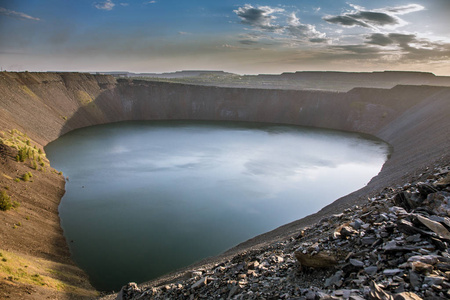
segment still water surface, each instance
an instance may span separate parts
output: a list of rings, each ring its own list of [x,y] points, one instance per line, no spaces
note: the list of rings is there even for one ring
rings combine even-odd
[[[388,154],[388,145],[378,140],[370,139],[357,134],[298,127],[248,123],[194,122],[171,121],[167,122],[124,122],[79,129],[68,134],[49,144],[45,150],[54,168],[62,171],[69,179],[59,210],[63,229],[74,259],[89,275],[94,286],[100,290],[117,290],[129,281],[141,282],[151,279],[209,256],[215,255],[247,239],[317,211],[334,200],[363,186],[378,173]]]

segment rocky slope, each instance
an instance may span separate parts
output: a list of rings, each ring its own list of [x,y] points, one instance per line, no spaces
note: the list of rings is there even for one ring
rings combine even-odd
[[[229,88],[122,79],[117,80],[110,76],[75,73],[18,73],[0,72],[0,131],[4,134],[16,129],[25,134],[41,149],[49,142],[74,129],[86,126],[128,120],[182,119],[202,120],[249,121],[291,124],[360,132],[373,135],[393,145],[393,152],[381,171],[366,187],[334,202],[316,214],[286,225],[243,243],[218,257],[206,260],[200,264],[210,263],[230,257],[244,250],[261,247],[297,233],[300,228],[313,223],[322,217],[331,215],[357,204],[361,205],[370,196],[387,186],[398,184],[421,173],[423,169],[438,162],[444,163],[449,161],[450,133],[450,88],[439,86],[397,86],[390,89],[364,88],[355,88],[347,92],[260,89],[256,88]],[[17,240],[33,240],[32,231],[12,231],[6,226],[1,226],[0,231],[1,236],[15,236]],[[25,167],[18,168],[13,164],[14,154],[10,154],[11,167],[1,166],[2,179],[10,186],[14,170],[25,171]],[[42,201],[55,198],[55,192],[40,192],[41,184],[25,186],[30,195],[42,194]],[[59,225],[55,222],[41,233],[59,237],[51,243],[59,244],[63,239]],[[32,247],[22,246],[17,251],[25,255],[40,256],[48,255],[33,252]],[[50,200],[46,211],[57,218],[57,202]],[[52,178],[41,175],[61,187],[65,184],[62,176]],[[1,217],[20,218],[20,213],[14,212],[0,213]],[[26,202],[20,190],[12,197],[20,202]],[[10,245],[2,237],[0,249],[9,249]],[[7,153],[18,151],[7,146]],[[19,222],[12,219],[4,224]],[[41,219],[45,220],[44,214],[39,214]]]

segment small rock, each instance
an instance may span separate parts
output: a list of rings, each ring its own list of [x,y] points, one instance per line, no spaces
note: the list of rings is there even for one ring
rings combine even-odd
[[[342,239],[346,239],[351,236],[358,233],[356,232],[358,231],[354,230],[351,226],[340,226],[335,232],[335,236],[339,236]]]
[[[434,187],[426,183],[425,183],[422,182],[417,184],[417,188],[420,194],[423,198],[427,198],[428,194],[430,194],[438,192],[438,190]]]
[[[141,291],[138,287],[136,283],[132,282],[131,282],[126,285],[122,287],[116,298],[116,300],[126,300],[131,299],[133,298],[135,294],[140,293]]]
[[[373,281],[371,281],[370,284],[370,290],[368,295],[368,299],[373,300],[393,300],[393,298],[390,294],[386,293],[383,289]]]
[[[255,269],[259,266],[259,262],[258,261],[254,261],[252,262],[248,265],[248,269],[254,270]]]
[[[393,276],[399,273],[403,272],[403,270],[399,269],[385,269],[383,272],[384,275],[389,276]]]
[[[353,266],[361,268],[364,267],[364,262],[363,262],[359,260],[354,259],[350,259],[349,261]]]
[[[306,299],[309,300],[315,300],[316,298],[316,293],[312,291],[308,291],[306,295],[305,296]]]
[[[192,271],[190,274],[191,279],[193,277],[200,276],[202,275],[202,271]]]
[[[430,286],[433,285],[439,285],[443,283],[445,279],[445,277],[434,275],[429,275],[431,276],[426,276],[424,279],[424,284],[426,284]]]
[[[430,255],[426,255],[422,256],[418,255],[417,256],[413,256],[408,259],[408,262],[421,262],[427,264],[433,265],[437,263],[438,259],[437,256]]]
[[[440,262],[436,264],[436,268],[443,272],[447,272],[450,271],[450,262]]]
[[[364,298],[360,296],[356,295],[350,295],[349,300],[364,300]]]
[[[192,285],[191,288],[194,289],[199,288],[207,284],[207,279],[208,281],[207,277],[204,277],[202,278]]]
[[[409,275],[409,279],[411,286],[415,289],[420,287],[422,283],[421,282],[420,275],[415,272],[411,270],[410,269]]]
[[[299,263],[300,263],[301,267],[322,268],[329,268],[334,266],[338,263],[336,257],[328,253],[322,252],[319,253],[315,255],[305,254],[297,250],[294,254]]]
[[[337,271],[335,274],[325,280],[325,287],[338,286],[340,286],[342,283],[342,279],[343,271]]]
[[[394,297],[394,300],[421,300],[423,299],[416,294],[411,292],[403,292],[398,294],[397,293]]]
[[[364,268],[365,273],[367,273],[369,275],[375,275],[377,273],[378,269],[378,267],[376,266],[371,266]]]
[[[235,293],[237,292],[238,288],[237,286],[233,286],[230,291],[228,295],[228,299],[229,299],[234,296]]]
[[[412,270],[422,274],[425,273],[431,273],[433,269],[433,266],[425,263],[419,262],[421,261],[411,262]]]
[[[416,216],[419,221],[424,225],[437,234],[440,238],[450,240],[450,232],[441,224],[437,222],[417,214]]]

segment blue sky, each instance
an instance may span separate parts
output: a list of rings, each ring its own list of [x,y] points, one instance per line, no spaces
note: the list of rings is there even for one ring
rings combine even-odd
[[[45,71],[50,70],[75,71],[109,71],[164,72],[189,69],[220,70],[242,74],[275,73],[310,70],[368,71],[381,70],[404,70],[429,71],[441,75],[450,75],[450,0],[354,0],[314,0],[256,1],[224,0],[157,0],[151,1],[145,0],[0,0],[0,67],[7,70]]]

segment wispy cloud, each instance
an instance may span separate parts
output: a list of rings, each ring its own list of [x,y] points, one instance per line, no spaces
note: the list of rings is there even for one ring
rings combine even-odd
[[[143,3],[145,4],[154,4],[158,2],[153,0],[151,1],[147,1]]]
[[[105,0],[107,1],[99,2],[94,3],[94,7],[101,10],[105,10],[109,11],[113,9],[115,5],[112,1],[113,0]]]
[[[398,16],[422,10],[424,10],[423,6],[416,4],[412,4],[403,6],[380,8],[382,9],[366,10],[365,8],[352,4],[348,4],[354,9],[352,10],[337,16],[327,16],[322,19],[328,22],[347,27],[359,26],[374,29],[387,26],[402,26],[408,24]]]
[[[5,15],[16,19],[25,20],[40,21],[40,19],[36,17],[33,17],[24,13],[6,9],[2,7],[0,7],[0,15]]]

